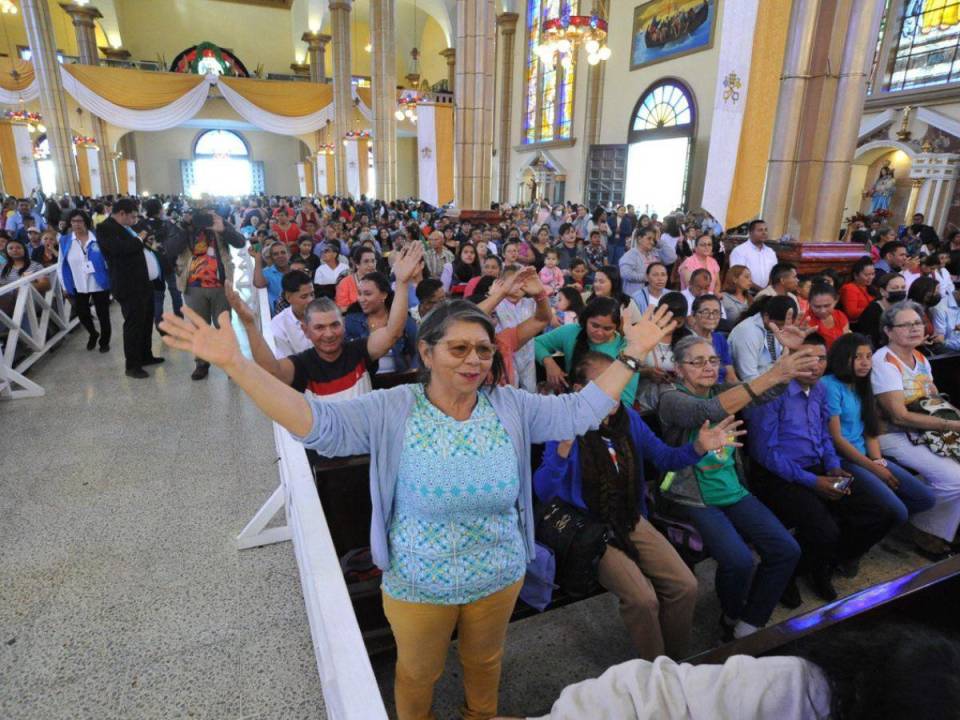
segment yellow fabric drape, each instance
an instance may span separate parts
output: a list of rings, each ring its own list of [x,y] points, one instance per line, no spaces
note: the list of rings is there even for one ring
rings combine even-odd
[[[3,168],[3,189],[6,193],[22,197],[28,194],[31,189],[24,189],[12,126],[10,122],[0,122],[0,164]]]
[[[780,87],[780,70],[783,66],[792,0],[761,0],[758,5],[756,27],[763,30],[754,34],[752,57],[746,104],[730,198],[728,204],[725,225],[730,228],[756,217],[760,212],[775,118],[775,110]]]
[[[226,85],[252,103],[267,112],[287,117],[300,117],[320,111],[332,102],[332,85],[328,84],[288,81],[268,81],[249,78],[219,77],[218,82]]]
[[[9,91],[21,91],[26,89],[34,80],[34,70],[31,63],[17,58],[2,57],[0,60],[0,88]],[[14,71],[20,74],[16,79],[10,74]]]
[[[368,108],[372,108],[372,92],[371,88],[367,87],[359,87],[356,89],[357,95],[363,104]]]
[[[454,110],[452,104],[435,105],[435,133],[437,192],[437,201],[441,204],[452,202],[454,198],[454,160],[453,156],[454,142]]]
[[[152,72],[122,68],[70,64],[61,66],[76,79],[94,93],[116,105],[130,110],[153,110],[166,106],[180,98],[205,80],[204,76],[189,74]]]

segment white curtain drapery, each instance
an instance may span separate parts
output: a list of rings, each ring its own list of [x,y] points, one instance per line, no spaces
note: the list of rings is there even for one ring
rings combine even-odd
[[[80,82],[64,68],[60,67],[64,90],[84,109],[109,123],[121,128],[139,131],[159,131],[177,127],[196,115],[207,100],[210,85],[216,82],[214,76],[207,76],[205,80],[176,100],[162,107],[151,110],[131,110],[115,104],[98,95]]]
[[[219,83],[218,87],[220,92],[229,105],[246,120],[261,129],[278,134],[289,135],[304,135],[323,128],[334,119],[334,106],[332,102],[322,109],[308,115],[293,117],[280,115],[266,111],[248,100],[224,83]],[[217,82],[214,77],[212,82]]]
[[[0,105],[12,105],[17,106],[22,102],[29,102],[39,98],[39,84],[35,78],[26,89],[13,91],[0,88]]]

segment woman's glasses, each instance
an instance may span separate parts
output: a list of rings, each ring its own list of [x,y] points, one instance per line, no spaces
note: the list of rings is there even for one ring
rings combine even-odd
[[[720,358],[716,356],[712,356],[707,358],[698,358],[681,363],[684,364],[689,365],[697,369],[702,369],[707,365],[713,368],[719,367],[720,363]]]
[[[921,320],[916,320],[916,321],[901,323],[892,325],[893,328],[923,328],[925,323]]]
[[[701,309],[696,312],[697,316],[705,318],[718,318],[722,315],[720,310],[705,310]]]
[[[469,355],[471,351],[475,350],[478,358],[482,361],[486,361],[491,359],[496,351],[496,346],[487,342],[474,343],[462,341],[445,341],[446,348],[450,355],[457,359],[464,359]]]

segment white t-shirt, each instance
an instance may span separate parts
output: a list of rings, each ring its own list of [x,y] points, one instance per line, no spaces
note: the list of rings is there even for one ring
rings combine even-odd
[[[759,249],[748,239],[734,248],[730,255],[729,266],[744,265],[750,270],[753,283],[763,289],[768,285],[770,272],[778,260],[775,251],[764,244]]]
[[[301,322],[293,313],[293,309],[289,306],[271,319],[271,327],[276,347],[276,357],[283,358],[302,352],[312,347],[312,343],[305,335],[302,329]]]
[[[914,368],[910,368],[887,347],[883,347],[874,352],[871,376],[872,388],[876,395],[888,392],[903,392],[905,404],[909,404],[921,398],[933,395],[935,391],[932,369],[928,360],[915,349],[913,353],[915,360]],[[902,431],[902,429],[889,423],[890,432]]]
[[[315,273],[314,279],[314,283],[318,285],[331,285],[336,284],[340,277],[349,273],[349,266],[343,263],[338,264],[336,268],[331,269],[326,263],[321,262]]]

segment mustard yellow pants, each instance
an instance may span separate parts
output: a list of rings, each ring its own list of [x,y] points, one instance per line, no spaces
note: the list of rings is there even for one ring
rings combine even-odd
[[[465,706],[462,710],[463,720],[487,720],[497,715],[498,694],[503,650],[507,626],[522,584],[521,580],[497,592],[466,605],[441,605],[405,602],[383,594],[384,611],[393,631],[397,647],[397,658],[395,682],[395,700],[398,720],[433,720],[432,703],[434,685],[442,675],[453,630],[457,628],[459,654],[464,676]]]

